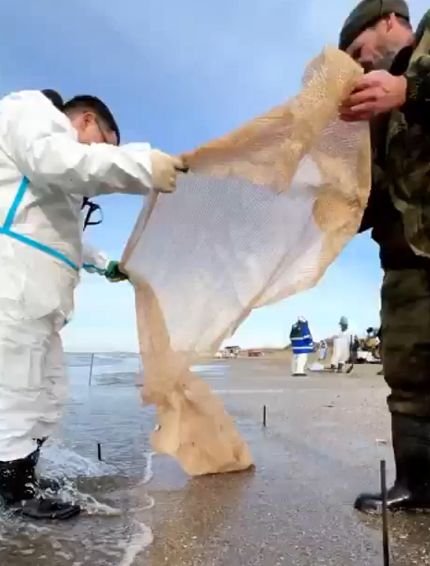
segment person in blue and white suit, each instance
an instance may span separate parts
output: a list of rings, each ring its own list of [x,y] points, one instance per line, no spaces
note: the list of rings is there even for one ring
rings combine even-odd
[[[292,376],[306,376],[306,366],[309,353],[314,352],[314,344],[308,322],[304,317],[298,317],[297,322],[293,325],[290,333],[290,337],[293,354],[292,365]]]

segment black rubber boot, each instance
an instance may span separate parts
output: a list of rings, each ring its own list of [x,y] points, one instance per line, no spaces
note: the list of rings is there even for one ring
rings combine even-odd
[[[388,490],[387,502],[389,511],[409,510],[414,511],[430,511],[430,418],[420,418],[397,414],[392,414],[392,433],[394,454],[396,466],[396,480],[394,486]],[[374,495],[364,494],[358,497],[355,503],[355,508],[360,511],[371,514],[380,514],[382,510],[382,499],[381,494]]]
[[[40,496],[38,493],[40,488],[35,473],[35,469],[39,456],[39,450],[37,450],[26,458],[8,462],[0,462],[0,499],[6,508],[10,508],[15,512],[36,519],[50,519],[65,520],[74,517],[80,513],[80,506],[63,502],[59,500]]]
[[[64,483],[58,479],[45,477],[36,475],[36,480],[37,486],[40,490],[45,491],[50,491],[56,494],[63,487]],[[32,455],[32,459],[36,468],[38,463],[40,455],[40,450],[43,445],[48,439],[47,437],[41,439],[37,439],[38,448]]]

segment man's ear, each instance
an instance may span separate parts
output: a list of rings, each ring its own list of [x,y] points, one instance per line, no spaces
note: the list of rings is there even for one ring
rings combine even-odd
[[[395,13],[391,13],[384,19],[386,27],[386,31],[387,33],[391,31],[397,22],[397,17]]]
[[[94,117],[92,113],[90,112],[84,112],[81,119],[82,119],[82,123],[86,126],[90,124],[94,121]]]

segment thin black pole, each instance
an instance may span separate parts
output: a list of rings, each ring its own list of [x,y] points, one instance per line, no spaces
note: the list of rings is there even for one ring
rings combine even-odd
[[[97,444],[98,454],[98,460],[101,461],[102,461],[101,442]]]
[[[92,382],[93,365],[94,363],[94,352],[91,356],[90,368],[89,381],[89,386],[91,386]]]
[[[267,408],[265,404],[263,407],[263,427],[266,427],[267,423]]]
[[[384,566],[390,566],[389,536],[388,529],[388,522],[387,499],[386,474],[386,461],[382,460],[380,463],[381,489],[382,497],[382,526],[383,544],[383,548]]]

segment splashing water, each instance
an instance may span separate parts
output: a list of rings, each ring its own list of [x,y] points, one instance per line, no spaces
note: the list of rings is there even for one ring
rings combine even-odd
[[[62,477],[99,477],[115,475],[119,472],[115,466],[102,462],[97,462],[84,457],[71,450],[59,442],[51,442],[44,447],[39,466],[41,472],[49,477],[56,476],[57,478],[60,471]]]
[[[91,389],[81,388],[88,380],[86,368],[77,367],[73,370],[72,393],[64,419],[63,430],[68,443],[56,438],[49,441],[43,446],[38,471],[42,476],[60,480],[61,488],[58,493],[45,491],[46,496],[57,497],[80,505],[83,511],[80,517],[66,524],[58,522],[37,523],[8,512],[0,512],[0,564],[12,563],[17,566],[24,566],[31,563],[51,563],[57,566],[132,566],[141,560],[141,554],[154,538],[151,528],[147,525],[145,513],[156,504],[144,486],[153,479],[153,453],[149,451],[146,439],[152,424],[152,413],[143,411],[136,397],[134,380],[119,372],[127,369],[125,361],[123,368],[114,358],[115,372],[106,371],[105,364],[102,372],[98,372],[95,364],[95,377],[100,376],[100,383],[96,378]],[[115,463],[97,462],[96,440],[109,447],[106,452]],[[130,441],[131,430],[137,433],[137,441]],[[124,413],[119,407],[128,407]]]
[[[131,566],[134,562],[137,556],[147,547],[152,543],[154,539],[152,531],[149,527],[142,523],[135,521],[135,524],[138,529],[138,532],[134,533],[129,541],[120,543],[119,547],[125,549],[125,552],[119,566]]]
[[[142,481],[141,480],[141,485],[145,485],[149,483],[152,479],[154,474],[153,471],[153,459],[156,454],[155,452],[148,452],[147,455],[145,469]]]

